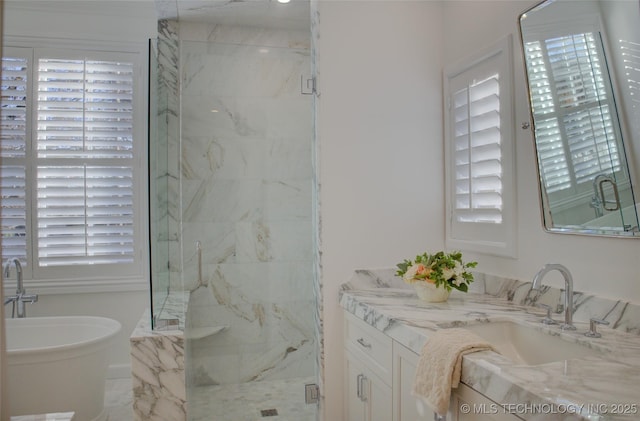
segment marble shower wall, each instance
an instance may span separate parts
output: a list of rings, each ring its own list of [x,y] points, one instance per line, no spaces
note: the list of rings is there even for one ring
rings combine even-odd
[[[156,102],[151,104],[151,154],[150,171],[154,178],[153,183],[151,214],[153,243],[152,252],[153,277],[152,282],[153,309],[158,318],[171,318],[171,315],[162,314],[166,301],[168,288],[172,283],[179,285],[181,277],[180,234],[180,165],[179,76],[178,72],[179,56],[178,23],[168,20],[160,20],[158,24],[158,37],[155,50],[157,57],[157,69],[151,69],[151,86],[155,88]]]
[[[198,272],[195,242],[202,242],[203,280],[208,287],[196,289],[189,300],[187,320],[199,327],[222,325],[230,327],[217,335],[187,341],[187,378],[190,385],[234,383],[256,380],[312,376],[315,371],[317,343],[315,337],[315,299],[313,287],[312,169],[312,97],[300,93],[300,77],[310,77],[309,33],[305,32],[271,30],[182,23],[180,27],[181,149],[181,204],[184,290],[196,288]]]

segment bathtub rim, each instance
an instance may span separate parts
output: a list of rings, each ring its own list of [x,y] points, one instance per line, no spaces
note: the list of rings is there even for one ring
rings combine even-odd
[[[5,328],[19,329],[21,326],[9,326],[12,324],[34,326],[50,326],[71,325],[75,322],[85,321],[85,325],[89,324],[108,329],[102,336],[93,336],[89,338],[59,345],[43,346],[35,348],[13,348],[8,337],[6,353],[9,365],[29,364],[41,361],[51,361],[72,358],[94,352],[103,347],[105,342],[111,341],[122,329],[122,324],[118,321],[110,318],[99,316],[45,316],[41,317],[30,317],[19,319],[5,319]]]

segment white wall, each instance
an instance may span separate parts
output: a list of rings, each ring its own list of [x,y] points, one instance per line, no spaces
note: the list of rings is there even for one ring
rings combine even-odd
[[[319,32],[318,49],[319,91],[318,130],[320,178],[321,256],[324,308],[325,420],[342,420],[343,391],[342,384],[342,313],[337,301],[339,285],[347,280],[355,268],[393,267],[398,261],[422,251],[442,248],[444,244],[444,191],[441,69],[510,34],[514,41],[514,73],[518,236],[518,258],[504,258],[476,253],[465,253],[469,258],[479,262],[478,269],[488,273],[527,280],[546,262],[564,263],[573,273],[576,290],[640,303],[640,241],[553,234],[544,233],[541,223],[532,134],[519,127],[529,116],[516,16],[538,1],[447,1],[443,2],[365,1],[319,1]],[[561,287],[561,279],[551,273],[544,282]]]
[[[520,128],[522,122],[529,121],[522,55],[517,24],[517,16],[538,1],[496,1],[492,2],[478,1],[444,1],[443,37],[445,44],[444,65],[454,62],[508,34],[514,34],[514,60],[516,147],[516,163],[518,198],[518,244],[519,254],[516,259],[511,259],[480,255],[469,256],[479,260],[478,270],[525,280],[530,279],[541,266],[551,261],[565,264],[572,272],[576,290],[590,292],[605,297],[640,302],[640,280],[638,276],[640,265],[640,241],[629,239],[616,239],[554,234],[545,233],[541,227],[532,133]],[[557,286],[563,286],[560,276],[545,278],[545,282]]]
[[[148,38],[156,37],[157,29],[157,22],[153,0],[124,0],[110,1],[86,0],[4,0],[5,9],[3,33],[6,42],[6,36],[19,36],[57,38],[67,38],[85,40],[97,40],[147,42]]]
[[[18,37],[41,37],[49,39],[94,40],[124,42],[146,43],[149,38],[156,37],[157,26],[153,2],[149,0],[102,2],[89,0],[83,1],[51,1],[45,2],[21,0],[17,1],[5,1],[3,36],[4,41]],[[111,356],[111,376],[126,376],[130,373],[129,336],[149,304],[148,280],[139,280],[134,286],[127,287],[127,291],[60,293],[45,293],[31,288],[25,283],[28,293],[39,293],[39,302],[27,305],[27,316],[85,315],[110,317],[122,323],[122,330],[116,338],[114,350]],[[7,306],[4,313],[10,315],[11,306]],[[12,271],[12,280],[16,274]],[[147,143],[145,138],[140,140]]]
[[[406,257],[425,250],[443,248],[444,241],[443,167],[441,77],[441,4],[436,2],[394,1],[320,1],[318,5],[320,20],[317,49],[319,94],[318,125],[320,201],[321,270],[324,305],[323,314],[325,381],[325,420],[342,420],[342,313],[338,303],[338,286],[347,281],[355,268],[389,267]]]

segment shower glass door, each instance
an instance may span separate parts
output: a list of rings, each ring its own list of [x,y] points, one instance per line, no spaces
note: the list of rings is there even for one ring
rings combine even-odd
[[[312,205],[312,96],[301,93],[301,81],[310,74],[310,52],[308,48],[286,48],[206,42],[180,41],[180,153],[182,280],[188,301],[185,326],[187,399],[189,420],[248,420],[276,414],[286,419],[315,420],[317,404],[305,402],[305,385],[316,383],[317,348],[315,313]]]

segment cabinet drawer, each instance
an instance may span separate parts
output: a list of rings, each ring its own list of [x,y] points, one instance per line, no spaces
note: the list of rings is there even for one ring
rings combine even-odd
[[[349,313],[345,311],[345,347],[360,357],[364,363],[374,369],[381,379],[388,384],[391,384],[392,352],[392,339],[368,324]]]

